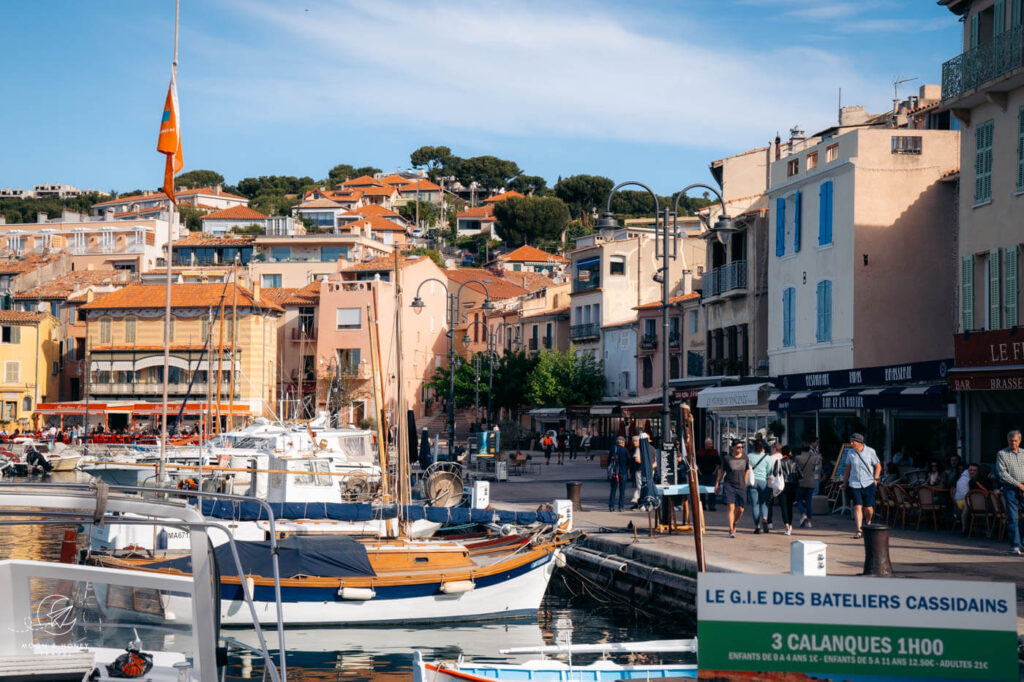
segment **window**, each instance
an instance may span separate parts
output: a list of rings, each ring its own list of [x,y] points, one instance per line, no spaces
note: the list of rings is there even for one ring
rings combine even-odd
[[[679,355],[674,354],[670,356],[669,371],[669,379],[679,379],[679,366],[680,364],[679,359]]]
[[[20,343],[21,333],[21,328],[17,326],[5,326],[0,328],[2,331],[2,336],[0,339],[4,344],[16,344]]]
[[[337,308],[337,330],[354,329],[361,329],[361,310],[358,308]]]
[[[111,318],[105,317],[100,319],[100,343],[105,344],[111,344]]]
[[[795,176],[799,171],[799,158],[795,158],[787,162],[787,177]]]
[[[962,255],[961,270],[961,289],[960,294],[962,330],[966,332],[974,331],[974,254]]]
[[[654,338],[656,336],[656,332],[657,320],[653,319],[644,319],[644,337]]]
[[[806,167],[808,171],[816,168],[818,164],[818,152],[812,152],[807,155],[806,160]]]
[[[1024,192],[1024,106],[1019,108],[1018,117],[1018,133],[1017,156],[1017,167],[1016,190],[1019,192]]]
[[[1006,11],[1005,0],[996,0],[993,10],[994,10],[993,21],[993,34],[997,36],[1003,33],[1006,29]]]
[[[28,396],[25,396],[22,401],[22,408],[23,412],[27,414],[32,411],[32,398]]]
[[[650,356],[645,356],[642,361],[642,380],[644,388],[651,388],[653,385],[653,363]]]
[[[776,242],[776,257],[782,257],[785,253],[785,213],[786,203],[784,198],[781,197],[776,200],[776,234],[775,238]]]
[[[698,333],[698,326],[699,322],[698,317],[698,310],[692,310],[688,312],[688,316],[689,334],[693,335]]]
[[[790,287],[783,290],[782,307],[782,345],[785,347],[791,347],[795,346],[795,288]]]
[[[892,136],[891,141],[891,154],[907,154],[920,155],[922,152],[922,136]]]
[[[291,247],[271,247],[271,261],[276,262],[286,262],[291,260]]]
[[[821,343],[831,342],[832,338],[832,282],[829,280],[825,280],[818,283],[816,289],[816,306],[817,312],[816,335],[816,342]]]
[[[609,271],[610,275],[625,275],[625,256],[610,256]]]
[[[60,317],[61,307],[61,302],[57,301],[51,301],[49,305],[50,309],[50,314],[58,319]]]
[[[819,191],[819,222],[818,245],[825,246],[832,243],[833,205],[833,181],[827,181],[820,186]]]
[[[826,163],[832,163],[838,160],[838,150],[839,144],[835,143],[826,147]]]
[[[20,361],[8,361],[5,363],[4,380],[5,384],[16,384],[20,383]]]
[[[264,274],[261,278],[261,286],[265,288],[280,288],[282,285],[282,274]]]
[[[335,262],[343,257],[348,258],[348,247],[321,247],[320,252],[320,258],[321,262]]]
[[[125,320],[125,342],[133,345],[136,341],[136,317],[127,317]]]
[[[206,317],[201,318],[201,338],[204,343],[209,339],[210,325],[210,320]]]
[[[1010,19],[1010,27],[1015,28],[1021,25],[1022,15],[1022,5],[1024,5],[1024,0],[1011,0]]]
[[[3,417],[5,421],[14,421],[16,418],[16,413],[17,403],[13,401],[8,401],[4,403],[4,413]]]
[[[991,200],[992,168],[992,155],[994,122],[990,120],[978,125],[976,131],[975,180],[975,190],[974,203],[977,205]]]

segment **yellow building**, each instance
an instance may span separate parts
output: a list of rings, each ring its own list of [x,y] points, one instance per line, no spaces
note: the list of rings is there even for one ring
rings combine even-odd
[[[38,403],[56,398],[59,384],[60,360],[59,321],[51,315],[44,313],[9,310],[0,310],[0,393],[0,425],[9,432],[34,428],[34,414]]]
[[[214,412],[226,417],[233,403],[235,416],[269,416],[276,399],[277,361],[277,323],[284,310],[279,305],[260,296],[259,286],[253,292],[231,282],[175,284],[171,287],[171,320],[168,394],[172,413],[194,418]],[[126,421],[158,415],[163,393],[164,318],[166,285],[137,284],[109,293],[79,308],[86,316],[86,348],[89,370],[87,393],[93,402],[104,405],[110,429],[128,425]]]

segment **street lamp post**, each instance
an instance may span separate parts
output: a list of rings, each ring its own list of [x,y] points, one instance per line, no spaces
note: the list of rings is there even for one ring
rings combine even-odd
[[[656,257],[660,256],[662,264],[654,276],[655,281],[660,282],[662,291],[661,310],[663,332],[662,337],[662,398],[660,426],[663,462],[672,454],[673,444],[670,439],[671,421],[669,406],[669,376],[668,341],[670,332],[669,309],[670,290],[669,273],[669,262],[677,257],[679,229],[677,219],[680,199],[692,188],[701,187],[709,190],[717,196],[722,208],[722,214],[710,233],[723,243],[735,230],[732,220],[725,213],[725,206],[721,196],[714,188],[701,184],[691,184],[677,194],[671,211],[666,207],[663,214],[656,195],[648,186],[636,181],[627,181],[614,186],[609,194],[605,212],[595,225],[607,240],[620,227],[611,209],[612,200],[615,193],[626,186],[639,186],[652,196],[655,206],[655,249]],[[671,232],[669,226],[670,215],[672,220]],[[666,469],[662,468],[663,476]]]
[[[444,290],[447,298],[446,321],[449,327],[446,333],[448,344],[449,390],[448,413],[449,420],[448,457],[450,461],[454,459],[455,422],[454,340],[455,328],[462,320],[459,310],[461,303],[461,296],[463,288],[470,283],[478,284],[484,288],[485,300],[481,306],[482,310],[494,310],[494,305],[485,283],[479,280],[471,279],[462,283],[453,295],[448,286],[441,280],[433,277],[423,280],[417,287],[414,298],[410,305],[415,309],[423,309],[425,304],[420,296],[421,287],[428,282],[437,282]]]
[[[484,327],[484,331],[488,358],[489,372],[487,402],[487,424],[489,428],[493,427],[494,421],[492,404],[493,384],[493,364],[496,357],[497,341],[496,335],[499,329],[510,328],[518,330],[515,324],[506,322],[502,322],[493,329],[489,329],[485,323],[473,319],[467,327],[467,333],[463,338],[463,343],[467,345],[470,341],[468,333],[468,329],[476,325],[480,325]],[[518,337],[514,337],[513,344],[519,344]]]

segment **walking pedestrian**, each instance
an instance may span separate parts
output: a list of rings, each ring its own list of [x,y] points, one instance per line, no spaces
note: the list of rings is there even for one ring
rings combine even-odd
[[[556,440],[558,456],[558,464],[563,466],[566,452],[568,436],[563,426],[559,431]]]
[[[551,458],[554,445],[554,439],[551,431],[547,431],[543,437],[541,442],[544,452],[546,463],[549,466],[551,462]]]
[[[609,455],[609,461],[607,471],[607,477],[610,485],[609,502],[609,511],[614,511],[616,507],[616,493],[618,493],[618,500],[617,507],[618,511],[623,511],[625,502],[626,485],[629,468],[629,454],[625,447],[625,437],[618,437],[616,444],[612,449]]]
[[[819,481],[822,469],[822,459],[821,454],[813,451],[808,443],[803,447],[803,451],[795,457],[797,467],[800,473],[796,495],[796,502],[802,514],[800,522],[800,527],[812,528],[813,510],[813,497]]]
[[[789,445],[781,447],[779,459],[774,464],[773,473],[776,477],[780,477],[784,483],[783,491],[776,496],[785,529],[785,535],[791,535],[793,514],[793,509],[800,478],[800,473]]]
[[[714,487],[717,483],[717,479],[721,466],[721,458],[719,452],[714,447],[714,443],[711,438],[707,438],[704,443],[704,447],[696,452],[699,485]],[[700,495],[707,511],[716,511],[717,493]]]
[[[763,531],[768,533],[767,518],[767,503],[769,495],[767,477],[771,469],[770,455],[764,451],[763,443],[759,439],[755,439],[752,446],[753,452],[749,457],[752,474],[747,483],[747,493],[754,524],[754,533],[759,534]]]
[[[777,494],[773,481],[777,464],[782,458],[782,445],[777,441],[773,441],[770,446],[770,472],[768,478],[768,488],[767,511],[766,517],[767,521],[767,527],[769,530],[774,529],[773,522],[773,513],[779,493]]]
[[[1010,554],[1021,556],[1024,551],[1022,547],[1022,535],[1019,520],[1019,511],[1024,500],[1024,452],[1021,448],[1021,431],[1012,429],[1007,435],[1008,446],[997,453],[996,466],[998,478],[1002,486],[1007,518],[1007,534],[1011,544]]]
[[[631,455],[629,461],[629,477],[634,486],[634,491],[631,500],[631,510],[638,509],[642,486],[642,479],[641,454],[639,448],[639,436],[633,436],[629,451]]]
[[[866,445],[862,434],[854,433],[850,438],[854,453],[849,457],[844,472],[843,486],[851,493],[853,500],[853,515],[856,528],[854,539],[862,538],[862,525],[870,524],[873,517],[876,485],[881,474],[881,464],[874,449]]]
[[[583,455],[587,457],[588,460],[594,460],[595,453],[591,449],[591,435],[589,430],[584,430],[582,436],[580,444],[580,450]]]
[[[743,515],[745,490],[751,476],[750,467],[750,462],[744,451],[743,441],[735,440],[732,444],[731,452],[728,456],[723,458],[716,483],[716,494],[721,492],[727,508],[727,520],[730,538],[736,538],[736,524]]]
[[[571,429],[568,435],[569,459],[571,462],[577,458],[577,452],[580,439],[576,429]]]

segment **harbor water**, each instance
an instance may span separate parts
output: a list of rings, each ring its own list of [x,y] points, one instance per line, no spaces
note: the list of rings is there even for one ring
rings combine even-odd
[[[537,617],[475,623],[438,624],[415,626],[288,628],[285,634],[289,680],[362,680],[377,682],[411,679],[413,651],[418,649],[428,658],[455,659],[462,656],[482,662],[521,661],[528,657],[501,655],[498,649],[570,642],[589,643],[690,637],[694,635],[693,623],[682,616],[677,620],[651,616],[630,603],[627,595],[613,593],[598,585],[583,581],[569,569],[558,569]],[[60,526],[24,525],[0,527],[0,558],[58,561],[65,528]],[[231,654],[226,679],[262,679],[262,660],[245,655]],[[223,629],[222,634],[249,645],[259,644],[254,630]],[[276,633],[266,632],[268,645],[276,658]],[[577,657],[580,664],[594,659]]]

